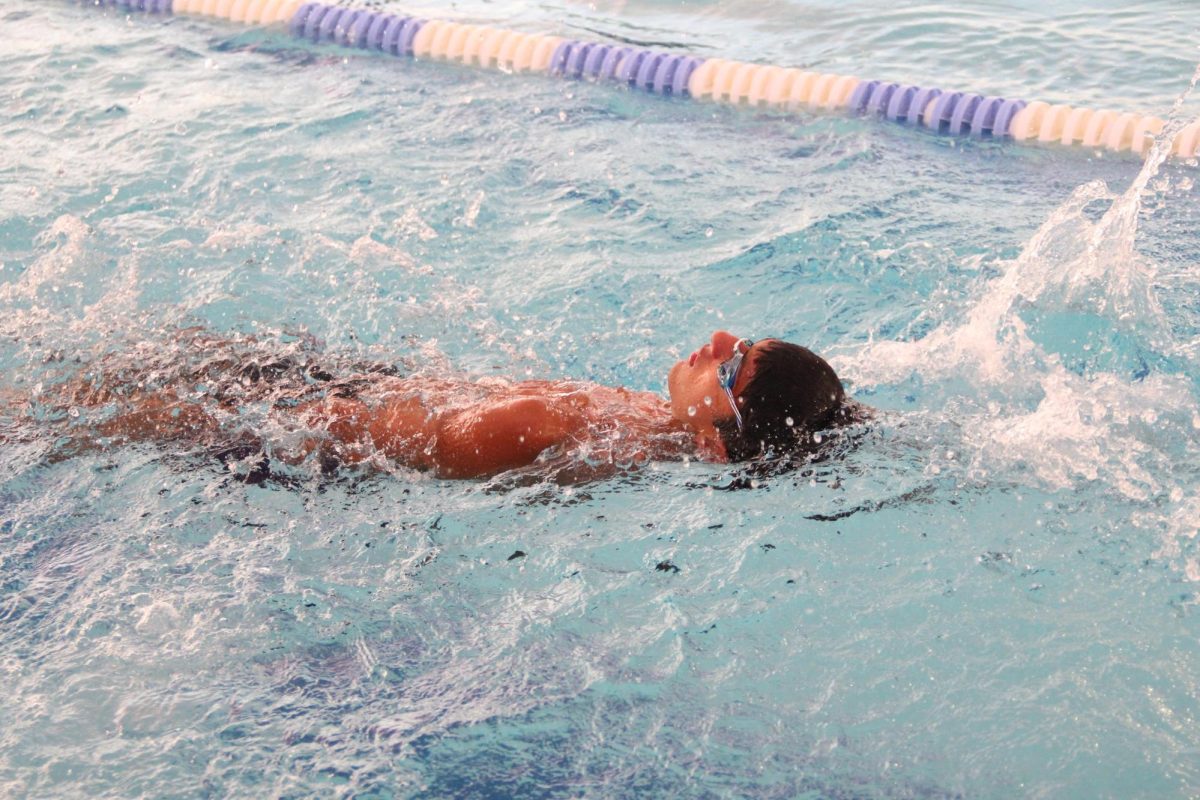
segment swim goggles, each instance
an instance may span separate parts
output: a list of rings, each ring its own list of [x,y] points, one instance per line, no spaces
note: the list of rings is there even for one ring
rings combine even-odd
[[[733,393],[733,388],[735,384],[745,356],[755,344],[753,340],[744,338],[738,340],[734,346],[734,354],[718,366],[717,373],[719,384],[724,391],[732,408],[739,433],[743,431],[744,424]],[[745,350],[740,349],[744,343]]]

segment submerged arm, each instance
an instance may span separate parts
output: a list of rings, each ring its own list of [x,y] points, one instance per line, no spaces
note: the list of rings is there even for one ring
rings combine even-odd
[[[110,418],[95,425],[70,430],[68,441],[57,448],[50,460],[57,461],[87,452],[101,450],[109,446],[148,441],[164,442],[171,441],[186,441],[201,444],[219,429],[219,422],[199,405],[180,400],[172,394],[135,398],[128,403],[127,407]]]

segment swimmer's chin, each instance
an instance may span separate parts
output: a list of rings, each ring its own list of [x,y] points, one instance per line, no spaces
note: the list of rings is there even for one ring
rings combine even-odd
[[[677,362],[670,370],[667,377],[667,385],[668,395],[667,406],[675,420],[689,428],[691,427],[687,418],[680,415],[679,410],[676,406],[677,388],[681,372],[687,368],[686,362],[681,360]]]
[[[688,365],[686,361],[680,360],[675,363],[668,372],[667,380],[668,394],[673,396],[675,388],[680,374],[683,370],[687,369]]]

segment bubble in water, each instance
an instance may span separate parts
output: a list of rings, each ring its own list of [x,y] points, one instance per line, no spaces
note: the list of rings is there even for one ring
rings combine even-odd
[[[689,406],[687,409],[687,413],[689,417],[694,417],[697,412],[697,408],[694,406]]]
[[[794,425],[794,419],[790,416],[789,416],[785,418],[785,424],[789,427],[793,427]]]
[[[78,418],[81,412],[79,408],[74,406],[69,409],[69,416],[73,418]]]
[[[705,234],[706,238],[710,238],[713,236],[714,232],[713,228],[709,227],[705,229]]]
[[[819,433],[815,433],[813,437],[814,442],[820,444],[823,440],[823,435]]]

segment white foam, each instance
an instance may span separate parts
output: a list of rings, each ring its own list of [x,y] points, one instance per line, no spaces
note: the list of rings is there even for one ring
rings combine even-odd
[[[1177,501],[1174,506],[1174,510],[1167,522],[1166,529],[1155,557],[1166,560],[1182,572],[1186,579],[1193,582],[1200,581],[1200,555],[1195,551],[1200,533],[1200,495],[1193,494]]]
[[[40,247],[51,246],[50,250],[32,261],[24,272],[13,283],[0,286],[0,301],[9,303],[19,300],[35,300],[42,288],[53,289],[67,280],[85,252],[85,243],[91,233],[90,227],[76,216],[66,214],[59,217],[37,237],[36,244]]]
[[[1082,374],[1066,367],[1058,354],[1039,344],[1030,320],[1038,314],[1064,312],[1101,320],[1104,327],[1135,343],[1140,351],[1169,357],[1200,350],[1195,341],[1177,342],[1156,295],[1159,267],[1135,248],[1140,214],[1145,197],[1170,190],[1168,181],[1151,183],[1168,154],[1173,136],[1188,120],[1180,111],[1200,75],[1199,68],[1138,175],[1124,193],[1115,194],[1101,181],[1086,182],[1048,216],[1015,260],[1000,263],[1001,274],[987,281],[961,316],[948,319],[920,340],[874,342],[834,363],[858,388],[894,384],[918,376],[925,385],[950,386],[946,412],[961,427],[971,476],[1019,475],[1046,489],[1062,490],[1100,481],[1107,490],[1136,502],[1162,500],[1169,510],[1148,523],[1169,529],[1160,554],[1175,561],[1188,580],[1200,580],[1200,558],[1186,554],[1180,544],[1197,538],[1200,500],[1179,468],[1179,452],[1194,453],[1200,444],[1192,385],[1187,376],[1096,367]]]

